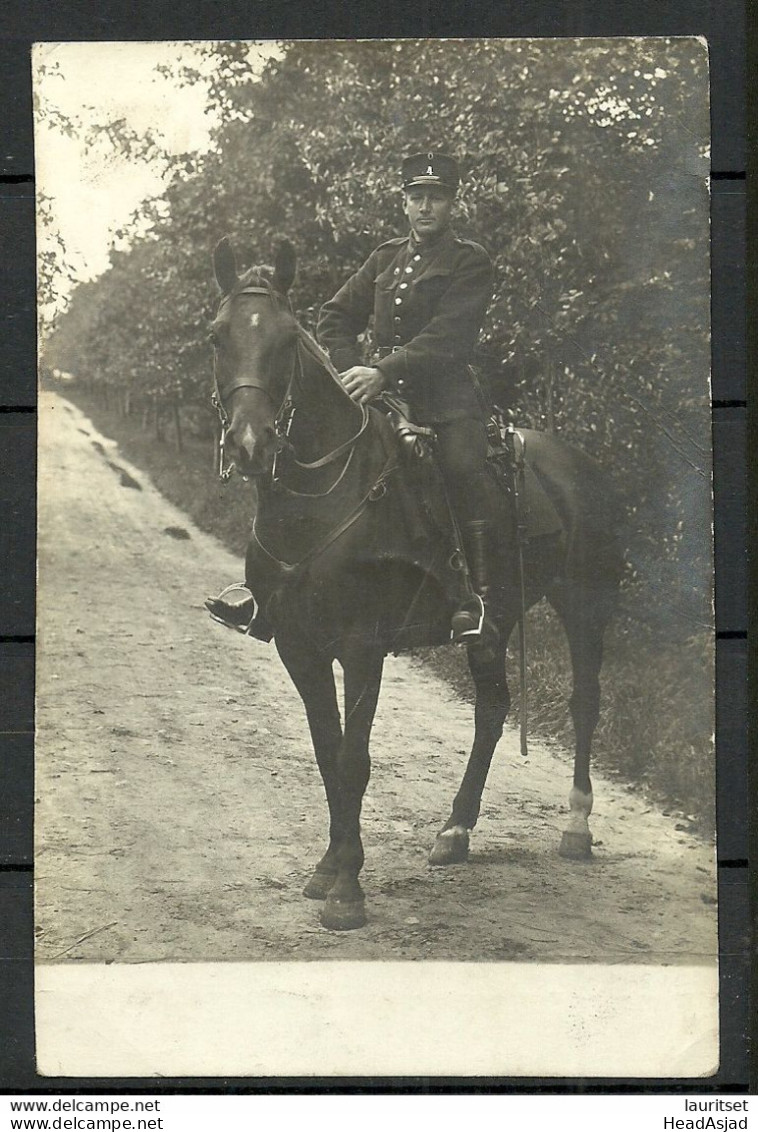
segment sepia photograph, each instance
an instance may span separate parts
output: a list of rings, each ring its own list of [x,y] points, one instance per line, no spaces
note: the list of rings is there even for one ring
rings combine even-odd
[[[39,1073],[58,1076],[707,1077],[719,1069],[710,369],[709,83],[707,42],[696,37],[564,39],[37,43],[34,53],[39,368],[38,577],[35,790],[36,1019]]]

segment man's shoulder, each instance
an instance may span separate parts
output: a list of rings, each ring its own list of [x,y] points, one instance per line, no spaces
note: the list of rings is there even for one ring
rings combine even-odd
[[[363,264],[360,271],[382,271],[408,242],[407,236],[387,240],[375,247]]]
[[[464,237],[460,237],[456,235],[453,241],[458,248],[467,252],[473,257],[487,260],[489,263],[490,259],[489,254],[483,246],[475,241]]]
[[[389,239],[377,246],[374,252],[381,252],[384,250],[391,250],[396,251],[401,247],[408,244],[409,236],[397,237]]]

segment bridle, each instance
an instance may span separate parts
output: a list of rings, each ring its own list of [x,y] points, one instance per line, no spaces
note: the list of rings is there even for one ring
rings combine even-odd
[[[216,410],[220,421],[220,430],[218,442],[218,476],[224,482],[228,482],[236,468],[234,462],[226,460],[226,439],[230,423],[230,418],[224,402],[224,397],[228,399],[241,388],[251,388],[259,390],[273,403],[273,398],[269,388],[261,382],[247,378],[232,385],[224,390],[223,397],[220,389],[217,376],[214,371],[214,387],[211,397],[211,403]],[[277,457],[282,448],[286,445],[294,411],[292,406],[291,395],[298,361],[297,352],[293,356],[292,368],[283,400],[276,413],[274,424],[277,440]],[[250,285],[230,292],[222,301],[219,310],[239,296],[246,294],[256,294],[265,295],[276,309],[285,309],[282,302],[283,297],[270,286],[254,286]],[[291,312],[290,305],[287,301],[286,308]]]
[[[271,475],[272,483],[278,482],[277,468],[280,452],[290,447],[289,436],[295,412],[292,394],[298,377],[303,375],[303,353],[311,355],[339,382],[339,376],[328,356],[311,335],[295,320],[297,336],[291,369],[282,401],[275,413],[274,424],[277,443]],[[227,462],[225,450],[230,420],[224,401],[243,388],[258,389],[275,405],[270,389],[261,382],[246,378],[225,389],[222,395],[215,372],[211,401],[218,414],[220,425],[218,445],[218,475],[223,482],[228,482],[236,467],[233,461]],[[365,406],[361,406],[362,418],[358,432],[316,461],[305,463],[295,459],[295,463],[302,469],[313,470],[326,466],[346,453],[351,454],[354,446],[368,426],[369,414]],[[289,300],[269,285],[248,285],[232,291],[223,299],[219,310],[239,296],[246,294],[265,295],[276,309],[285,311],[294,317]]]

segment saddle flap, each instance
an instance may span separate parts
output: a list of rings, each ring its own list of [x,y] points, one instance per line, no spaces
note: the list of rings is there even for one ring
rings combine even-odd
[[[529,463],[528,452],[523,470],[523,499],[519,501],[523,517],[524,535],[527,540],[531,540],[561,533],[563,524],[555,507],[545,490],[537,474]]]

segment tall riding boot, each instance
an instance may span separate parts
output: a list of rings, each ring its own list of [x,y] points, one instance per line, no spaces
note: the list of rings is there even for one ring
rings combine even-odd
[[[496,644],[500,635],[492,616],[492,589],[490,575],[490,535],[491,525],[488,520],[476,520],[463,523],[461,532],[474,596],[470,601],[466,601],[452,616],[453,642],[471,644],[485,641],[489,644]]]

